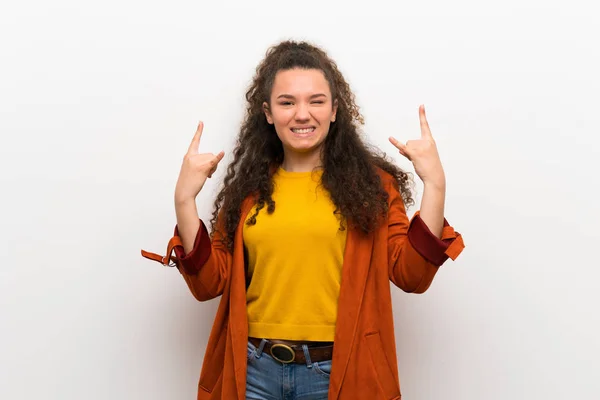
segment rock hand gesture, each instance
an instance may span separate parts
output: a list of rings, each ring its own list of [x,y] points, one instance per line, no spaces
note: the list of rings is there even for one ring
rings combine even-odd
[[[419,106],[419,113],[421,132],[421,139],[410,140],[404,144],[392,137],[389,138],[390,142],[401,152],[399,153],[411,161],[417,174],[424,183],[424,190],[420,210],[420,216],[432,233],[441,239],[443,230],[446,186],[446,178],[438,152],[437,147],[430,130],[425,113],[424,105]]]
[[[193,249],[194,243],[200,224],[195,202],[196,197],[204,185],[207,179],[211,177],[216,170],[219,163],[224,158],[224,152],[222,151],[216,155],[209,153],[199,153],[199,147],[203,129],[203,123],[200,122],[196,132],[186,154],[185,154],[176,186],[175,193],[175,207],[177,219],[177,228],[179,232],[186,255]]]
[[[199,153],[199,147],[203,129],[203,123],[200,122],[196,132],[186,154],[185,154],[175,190],[175,201],[179,203],[194,200],[202,188],[206,181],[206,179],[211,177],[216,170],[219,163],[224,156],[224,152],[222,151],[216,155],[209,153]]]
[[[424,105],[419,106],[419,114],[421,130],[421,138],[416,140],[410,140],[404,144],[392,137],[389,138],[390,142],[399,150],[400,154],[412,162],[416,173],[425,184],[431,184],[440,187],[445,187],[445,177],[435,141],[434,140],[427,121],[425,113]]]

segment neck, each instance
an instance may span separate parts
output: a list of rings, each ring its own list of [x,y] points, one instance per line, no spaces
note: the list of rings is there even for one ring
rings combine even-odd
[[[317,167],[322,167],[321,153],[319,149],[315,151],[311,152],[304,153],[300,153],[292,151],[288,151],[284,148],[284,159],[281,166],[285,171],[292,172],[309,172],[313,170]]]

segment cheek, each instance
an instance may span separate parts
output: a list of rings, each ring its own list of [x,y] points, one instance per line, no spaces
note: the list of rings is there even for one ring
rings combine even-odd
[[[276,133],[280,140],[285,141],[285,138],[289,133],[286,128],[292,123],[289,121],[293,120],[287,115],[289,113],[283,112],[277,112],[272,114],[273,123]]]
[[[294,113],[289,110],[278,110],[274,112],[273,112],[272,116],[274,124],[277,126],[284,126],[289,124],[290,120],[294,119],[293,118],[293,114]]]
[[[315,111],[314,115],[320,122],[325,123],[329,123],[333,115],[333,109],[332,111],[329,107],[325,107]]]
[[[294,123],[295,111],[291,108],[289,109],[281,109],[273,110],[272,116],[273,122],[276,127],[284,128]],[[312,118],[316,120],[321,125],[330,124],[333,114],[333,110],[327,107],[321,107],[317,108],[313,108],[310,112]]]

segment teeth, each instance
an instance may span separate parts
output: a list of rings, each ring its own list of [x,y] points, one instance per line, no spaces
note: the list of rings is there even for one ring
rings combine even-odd
[[[313,128],[307,128],[303,129],[292,129],[293,132],[298,133],[308,133],[313,131],[315,129]]]

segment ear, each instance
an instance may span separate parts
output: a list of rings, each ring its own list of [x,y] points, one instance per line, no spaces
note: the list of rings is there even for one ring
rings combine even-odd
[[[339,100],[335,99],[333,105],[333,112],[331,120],[331,122],[335,122],[336,118],[337,111],[338,105],[338,101]]]
[[[264,102],[262,106],[263,112],[264,112],[268,123],[272,125],[273,124],[273,120],[268,103],[266,102]]]

